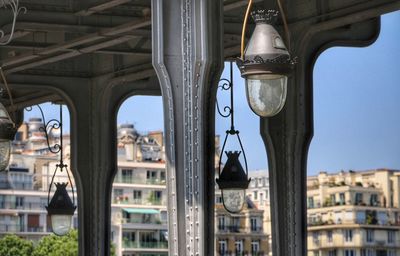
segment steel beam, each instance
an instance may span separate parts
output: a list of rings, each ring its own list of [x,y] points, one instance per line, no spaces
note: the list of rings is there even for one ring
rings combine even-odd
[[[171,256],[214,256],[214,175],[215,171],[214,160],[214,148],[209,146],[214,144],[214,120],[216,81],[219,79],[223,58],[222,8],[221,1],[209,0],[152,0],[153,58],[153,64],[160,82],[163,97],[165,128],[166,154],[167,158],[169,227],[169,251]]]

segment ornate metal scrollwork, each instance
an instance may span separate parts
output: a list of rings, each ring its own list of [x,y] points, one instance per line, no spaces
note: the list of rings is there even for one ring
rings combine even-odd
[[[11,33],[7,34],[2,30],[0,28],[0,45],[6,45],[10,43],[13,37],[14,33],[17,16],[18,16],[20,12],[26,13],[27,9],[24,7],[20,7],[19,4],[19,0],[0,0],[0,8],[10,9],[12,11],[13,15],[12,27],[10,32]]]
[[[50,141],[49,134],[55,129],[60,129],[62,125],[60,121],[56,119],[52,119],[47,122],[46,122],[44,114],[42,109],[40,105],[36,105],[40,111],[42,118],[43,126],[39,128],[39,131],[43,132],[45,135],[48,148],[51,153],[56,154],[60,152],[61,150],[61,145],[58,143],[53,144],[55,145],[50,145]],[[32,107],[28,107],[27,106],[26,111],[32,111]]]
[[[221,111],[218,101],[218,99],[216,100],[217,110],[221,117],[228,118],[232,113],[232,108],[229,106],[224,106],[223,111]],[[232,86],[232,82],[230,80],[223,78],[221,79],[220,79],[218,87],[219,89],[220,87],[221,91],[228,91],[230,90]]]
[[[222,78],[220,79],[218,87],[221,91],[230,91],[230,106],[224,106],[222,113],[221,109],[216,98],[216,104],[219,115],[225,118],[230,117],[231,121],[231,125],[229,130],[226,130],[226,133],[223,144],[220,154],[219,163],[218,167],[219,175],[221,174],[222,159],[225,148],[229,135],[234,136],[235,134],[238,140],[245,164],[245,170],[248,174],[248,167],[246,155],[243,147],[241,139],[239,135],[239,131],[235,129],[234,120],[234,104],[233,99],[234,101],[233,92],[233,61],[230,61],[230,79]]]

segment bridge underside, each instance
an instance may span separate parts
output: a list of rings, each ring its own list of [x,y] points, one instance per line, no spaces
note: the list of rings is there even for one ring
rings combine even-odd
[[[71,137],[72,165],[79,196],[79,224],[80,255],[108,255],[110,243],[110,202],[113,177],[117,169],[116,150],[116,114],[121,103],[128,97],[134,95],[162,95],[164,108],[169,196],[169,235],[170,255],[213,255],[213,223],[214,169],[214,118],[216,82],[222,70],[224,58],[239,57],[242,23],[248,0],[108,0],[70,0],[66,1],[46,0],[20,0],[19,5],[27,9],[27,13],[19,12],[12,41],[6,45],[0,45],[0,64],[10,84],[15,108],[22,111],[24,107],[48,101],[63,101],[68,105],[71,115]],[[379,15],[400,9],[399,0],[295,0],[283,2],[290,30],[290,42],[292,54],[298,57],[295,73],[289,80],[287,104],[278,116],[268,119],[261,119],[260,131],[269,155],[273,243],[273,254],[283,256],[306,255],[306,169],[307,149],[313,133],[312,112],[312,72],[314,61],[323,50],[336,45],[363,46],[370,44],[378,37],[380,25]],[[7,33],[11,30],[13,17],[10,9],[0,8],[0,29]],[[278,9],[275,1],[254,0],[255,7]],[[7,96],[2,101],[11,109]],[[7,35],[0,40],[0,44],[8,39]],[[278,27],[281,28],[282,20],[278,20]],[[250,24],[248,37],[254,24]]]

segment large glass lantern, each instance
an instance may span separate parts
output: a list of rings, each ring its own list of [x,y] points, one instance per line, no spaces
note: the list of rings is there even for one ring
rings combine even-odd
[[[0,171],[3,171],[8,167],[9,163],[11,147],[11,141],[13,140],[16,133],[17,129],[14,123],[11,119],[6,109],[3,104],[0,103]]]
[[[226,210],[231,213],[236,213],[241,211],[245,202],[245,191],[248,187],[250,180],[248,178],[248,174],[244,170],[239,160],[240,151],[231,152],[233,151],[225,152],[228,158],[226,163],[216,182],[221,190],[223,204]]]
[[[294,62],[290,57],[289,53],[281,37],[272,25],[277,18],[278,12],[273,10],[258,10],[251,13],[256,25],[253,33],[245,50],[243,59],[237,59],[237,64],[241,72],[242,77],[246,79],[245,83],[247,99],[250,106],[253,112],[262,117],[270,117],[275,115],[281,111],[285,103],[287,92],[287,86],[288,76],[292,70]]]
[[[67,192],[66,188],[69,183],[55,183],[56,190],[49,204],[46,208],[49,216],[50,216],[51,220],[52,227],[53,233],[57,235],[62,236],[67,234],[71,228],[72,222],[72,218],[74,214],[76,207],[73,203]]]

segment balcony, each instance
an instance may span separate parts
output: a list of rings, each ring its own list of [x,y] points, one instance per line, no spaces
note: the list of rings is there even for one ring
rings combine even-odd
[[[15,224],[0,224],[0,232],[23,232],[23,227],[19,225]]]
[[[43,203],[35,202],[29,203],[31,202],[25,202],[21,205],[18,205],[14,202],[10,201],[2,201],[4,202],[0,202],[0,209],[23,210],[45,210]]]
[[[161,220],[157,218],[158,219],[149,219],[141,218],[143,219],[131,218],[124,218],[123,221],[124,224],[153,224],[157,225],[166,224],[168,223],[166,221],[162,222]]]
[[[114,178],[114,183],[133,184],[152,185],[166,185],[166,180],[164,179],[151,178],[147,179],[143,178],[125,177],[118,176]]]
[[[166,201],[161,199],[131,199],[124,197],[118,197],[113,200],[113,204],[135,205],[149,205],[160,206],[164,206],[166,205]]]
[[[127,240],[123,241],[122,247],[125,249],[132,249],[130,248],[137,249],[168,249],[168,242],[151,242],[133,241],[125,241]]]
[[[220,225],[216,228],[218,228],[218,232],[225,233],[244,233],[246,232],[246,228],[237,225],[227,226],[226,225],[224,226],[222,225],[221,227]],[[247,232],[251,232],[249,227],[247,230]]]

